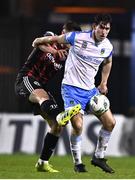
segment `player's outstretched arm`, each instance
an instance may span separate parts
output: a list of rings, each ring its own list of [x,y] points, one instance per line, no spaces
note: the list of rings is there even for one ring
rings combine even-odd
[[[61,44],[66,43],[65,39],[65,35],[61,35],[59,36],[50,36],[37,38],[33,41],[32,46],[34,47],[38,47],[40,45],[47,44],[56,43],[54,42]]]
[[[50,46],[46,45],[39,45],[38,48],[42,51],[48,53],[57,54],[57,50],[49,45]]]

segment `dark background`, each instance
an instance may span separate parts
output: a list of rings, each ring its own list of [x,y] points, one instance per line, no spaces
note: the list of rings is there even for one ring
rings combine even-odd
[[[111,32],[109,37],[112,42],[114,46],[113,66],[112,69],[108,84],[109,90],[108,96],[111,102],[111,108],[114,113],[119,113],[126,114],[131,106],[132,106],[131,101],[130,89],[131,83],[130,68],[131,57],[132,51],[131,53],[132,18],[132,14],[135,8],[135,3],[124,0],[111,1],[91,0],[22,0],[1,0],[0,11],[0,93],[0,112],[30,112],[30,105],[16,98],[14,91],[14,84],[17,72],[26,60],[27,57],[32,49],[31,45],[34,38],[42,35],[46,30],[50,30],[56,33],[56,34],[60,34],[61,32],[62,25],[69,19],[76,21],[84,27],[92,23],[94,15],[100,12],[106,12],[111,14],[113,19],[113,24]],[[49,88],[54,95],[61,108],[63,103],[61,99],[60,92],[61,72],[59,72],[55,78],[49,83]],[[67,14],[56,8],[58,7],[65,7],[64,11],[68,10]],[[100,73],[99,72],[96,79],[97,85],[100,80]],[[80,7],[79,12],[77,12],[77,7]],[[86,11],[85,7],[89,8],[87,12]]]

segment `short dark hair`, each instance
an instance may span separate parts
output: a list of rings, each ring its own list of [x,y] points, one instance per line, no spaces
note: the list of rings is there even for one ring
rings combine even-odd
[[[111,26],[112,24],[112,18],[110,14],[97,14],[94,18],[94,23],[97,25],[101,23],[99,22],[103,22],[105,24],[110,23]]]
[[[70,32],[71,31],[81,31],[81,28],[79,24],[73,21],[68,21],[63,25],[63,29],[65,29]]]

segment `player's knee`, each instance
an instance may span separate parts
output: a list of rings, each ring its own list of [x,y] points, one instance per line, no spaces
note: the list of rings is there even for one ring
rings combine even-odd
[[[106,124],[106,128],[108,131],[112,131],[114,129],[116,122],[114,118],[113,120],[112,120]]]
[[[113,131],[114,126],[115,128],[116,123],[115,119],[111,122],[111,127]]]
[[[61,132],[62,132],[63,128],[61,125],[60,127],[57,123],[55,124],[51,127],[51,133],[57,136],[60,136]]]
[[[60,112],[59,111],[58,105],[52,100],[48,100],[44,101],[41,105],[41,111],[46,113],[48,115],[55,118]]]
[[[79,135],[80,134],[81,134],[83,126],[83,122],[82,118],[80,114],[79,114],[75,116],[71,119],[71,121],[72,125],[75,132],[75,134]]]
[[[81,134],[82,130],[83,126],[82,128],[82,123],[80,122],[76,122],[78,123],[74,123],[73,126],[75,133],[76,134],[78,135]]]

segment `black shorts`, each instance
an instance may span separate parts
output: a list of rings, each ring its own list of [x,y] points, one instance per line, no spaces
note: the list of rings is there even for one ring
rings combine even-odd
[[[21,79],[16,81],[15,84],[15,91],[16,95],[21,97],[28,98],[30,94],[31,94],[33,90],[38,89],[45,89],[43,90],[48,91],[44,88],[46,87],[41,84],[36,80],[35,79],[35,78],[29,76],[25,76]]]
[[[19,98],[28,100],[32,107],[34,115],[39,115],[41,111],[40,106],[38,103],[33,103],[29,101],[29,97],[33,90],[38,89],[44,89],[48,94],[51,100],[52,99],[55,103],[55,100],[49,91],[46,89],[45,85],[43,85],[36,80],[32,77],[28,76],[25,76],[21,79],[16,81],[15,84],[15,92],[16,94]]]

